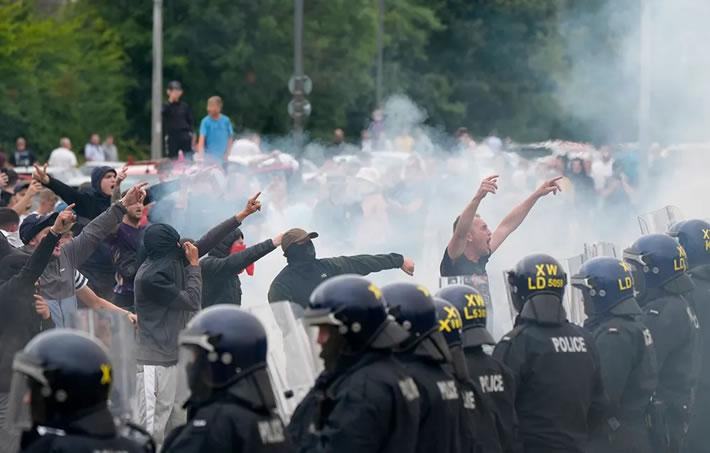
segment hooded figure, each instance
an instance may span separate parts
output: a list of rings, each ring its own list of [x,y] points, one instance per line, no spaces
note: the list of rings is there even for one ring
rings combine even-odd
[[[241,305],[241,283],[237,274],[275,249],[277,245],[272,238],[236,253],[230,255],[230,250],[234,242],[244,237],[240,229],[236,229],[214,248],[200,263],[202,271],[203,282],[202,305],[206,307],[219,304],[234,304]]]
[[[201,307],[202,279],[199,265],[188,265],[179,233],[168,224],[153,224],[144,231],[142,252],[145,257],[135,276],[135,309],[139,319],[137,333],[138,388],[140,421],[155,438],[161,444],[167,424],[184,423],[184,414],[179,407],[184,400],[180,401],[177,387],[178,337],[180,332]],[[240,224],[236,215],[212,229],[195,244],[200,256],[206,254]]]
[[[79,220],[78,227],[82,227],[108,209],[111,204],[111,192],[115,185],[116,172],[112,167],[102,166],[93,169],[91,176],[91,187],[84,190],[77,190],[50,176],[49,182],[44,184],[68,204],[75,203],[75,211]],[[112,289],[115,282],[110,250],[107,245],[101,244],[79,270],[89,279],[91,288],[101,297],[108,300],[112,300]]]

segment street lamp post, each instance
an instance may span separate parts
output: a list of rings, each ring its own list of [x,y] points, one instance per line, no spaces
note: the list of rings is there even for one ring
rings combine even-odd
[[[288,84],[293,99],[288,103],[288,113],[293,119],[293,127],[294,139],[298,152],[302,151],[303,133],[306,118],[310,115],[311,110],[311,106],[306,96],[311,93],[312,85],[311,80],[304,74],[303,63],[303,18],[304,0],[294,0],[294,72]]]
[[[152,111],[151,134],[151,158],[156,161],[162,157],[162,124],[161,111],[162,87],[162,0],[153,0],[153,57],[152,80],[152,94],[151,107]]]
[[[383,57],[384,13],[384,0],[378,0],[378,17],[377,40],[377,62],[376,85],[376,101],[378,108],[381,105],[383,93]]]

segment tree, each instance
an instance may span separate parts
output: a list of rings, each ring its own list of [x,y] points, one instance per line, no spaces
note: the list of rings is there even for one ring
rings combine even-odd
[[[127,123],[123,103],[123,96],[130,80],[121,74],[125,59],[117,36],[102,19],[83,15],[70,15],[62,9],[56,16],[44,16],[37,13],[31,2],[5,2],[0,7],[0,65],[0,123],[4,125],[0,130],[0,142],[9,148],[18,135],[24,135],[35,149],[45,155],[57,145],[60,136],[69,136],[76,143],[83,143],[90,132],[109,133],[119,136],[125,132]]]

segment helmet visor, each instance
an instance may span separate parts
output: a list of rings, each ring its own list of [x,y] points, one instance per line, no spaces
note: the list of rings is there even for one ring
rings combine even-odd
[[[15,357],[13,364],[13,374],[8,401],[7,415],[4,428],[11,431],[20,431],[29,429],[33,426],[32,411],[32,379],[37,384],[49,390],[48,384],[41,366],[24,353],[20,352]]]

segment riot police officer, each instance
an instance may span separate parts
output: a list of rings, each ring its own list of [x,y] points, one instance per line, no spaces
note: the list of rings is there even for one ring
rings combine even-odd
[[[680,222],[676,224],[670,229],[669,234],[675,237],[686,251],[688,271],[695,285],[695,289],[689,294],[688,298],[696,312],[700,327],[701,337],[701,365],[693,410],[688,431],[685,451],[689,453],[703,452],[707,451],[706,429],[710,424],[710,223],[702,220],[693,219]]]
[[[205,309],[193,318],[178,338],[181,349],[180,366],[185,368],[191,394],[186,406],[188,410],[188,423],[175,429],[166,440],[162,451],[191,453],[224,451],[237,452],[289,452],[284,425],[275,412],[276,404],[266,367],[267,347],[267,336],[263,326],[256,317],[233,305],[221,304]]]
[[[460,390],[462,403],[462,431],[465,441],[465,446],[474,447],[467,450],[484,453],[496,453],[504,451],[503,447],[506,443],[506,439],[502,435],[501,423],[493,408],[493,404],[470,377],[466,365],[466,361],[462,347],[461,317],[456,307],[443,299],[434,296],[433,300],[436,310],[439,331],[444,337],[449,348],[451,357],[450,366],[458,382]]]
[[[456,380],[452,375],[443,369],[443,365],[450,360],[450,354],[443,335],[438,331],[435,306],[429,292],[425,287],[411,283],[393,283],[382,288],[382,292],[390,314],[408,333],[408,338],[399,347],[397,357],[414,379],[421,395],[421,416],[418,429],[419,435],[416,451],[421,453],[434,451],[451,452],[462,452],[460,428],[461,402]]]
[[[483,349],[483,345],[495,345],[495,341],[486,328],[487,312],[483,296],[474,288],[467,285],[451,285],[440,290],[436,296],[441,298],[452,304],[462,316],[462,343],[468,374],[494,405],[494,410],[498,418],[503,441],[504,451],[521,451],[522,447],[519,443],[518,436],[518,422],[515,410],[515,383],[513,375],[510,369],[498,360],[488,355]]]
[[[388,453],[410,453],[416,450],[419,421],[420,397],[417,385],[401,364],[394,359],[392,350],[409,336],[387,313],[381,289],[361,276],[344,275],[329,279],[319,285],[313,293],[304,315],[304,322],[318,327],[318,341],[322,347],[321,356],[325,363],[325,370],[318,378],[315,385],[295,410],[288,428],[289,433],[299,452],[328,452],[357,453],[373,451]]]
[[[23,351],[16,353],[13,363],[14,374],[9,407],[9,419],[25,429],[21,441],[21,452],[42,452],[69,451],[78,453],[102,451],[142,452],[153,451],[152,440],[142,444],[120,433],[108,408],[107,403],[113,377],[112,366],[105,348],[96,340],[84,333],[68,329],[55,329],[40,334],[27,344]]]
[[[624,250],[624,261],[630,265],[638,301],[644,312],[643,322],[651,332],[655,346],[658,368],[658,378],[657,397],[666,405],[666,416],[670,438],[670,452],[682,451],[693,402],[693,395],[699,370],[699,324],[694,309],[683,296],[693,289],[693,284],[687,273],[687,257],[685,249],[674,239],[664,234],[652,234],[640,237],[631,247]]]
[[[520,424],[520,435],[525,453],[582,452],[588,436],[588,429],[599,421],[604,407],[604,398],[600,372],[599,358],[593,339],[584,329],[568,322],[562,302],[567,279],[562,267],[553,257],[536,253],[521,260],[512,271],[507,272],[507,280],[512,301],[518,313],[514,329],[503,337],[494,350],[493,356],[511,369],[516,381],[516,410]]]
[[[577,275],[572,277],[571,284],[581,290],[586,316],[584,327],[592,333],[600,355],[602,378],[609,404],[604,423],[600,424],[599,429],[590,435],[590,452],[628,452],[649,453],[654,451],[645,418],[657,384],[657,368],[652,336],[649,330],[641,321],[642,312],[634,298],[633,282],[629,265],[617,259],[609,257],[599,257],[584,263]]]

